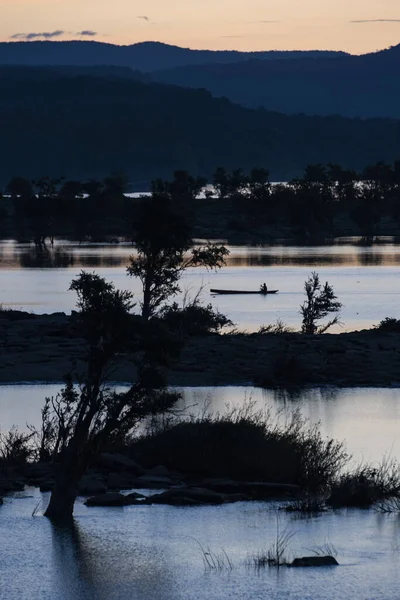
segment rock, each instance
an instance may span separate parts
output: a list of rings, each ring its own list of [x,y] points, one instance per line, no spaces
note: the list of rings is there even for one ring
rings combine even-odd
[[[300,491],[299,486],[292,484],[286,484],[252,481],[248,482],[244,481],[235,481],[228,479],[215,479],[209,478],[198,482],[199,487],[206,488],[222,494],[242,494],[246,495],[248,499],[262,499],[295,497],[299,495]]]
[[[224,503],[230,503],[248,501],[249,499],[250,498],[246,495],[248,494],[240,493],[234,493],[230,494],[223,494],[222,496]]]
[[[21,491],[23,490],[25,486],[25,482],[18,480],[11,479],[7,478],[1,478],[0,481],[0,490],[2,490],[2,492],[8,492]]]
[[[153,476],[168,477],[172,476],[168,469],[164,466],[163,465],[159,465],[157,466],[152,468],[148,470],[146,476]]]
[[[41,482],[39,488],[41,492],[47,492],[52,491],[52,490],[54,486],[54,481],[52,480],[47,480],[49,481],[45,481]]]
[[[105,493],[88,498],[84,504],[88,506],[118,507],[127,505],[126,497],[124,495],[117,493]]]
[[[133,474],[137,476],[144,474],[145,470],[133,460],[121,454],[101,453],[95,463],[98,467],[112,471],[128,471]]]
[[[44,462],[40,462],[27,465],[24,472],[26,476],[30,480],[43,479],[53,475],[54,471],[54,467],[52,463]]]
[[[107,478],[107,487],[111,489],[119,489],[117,490],[126,489],[130,489],[137,486],[137,480],[135,476],[128,472],[110,472]]]
[[[339,564],[336,559],[332,556],[307,556],[303,557],[294,559],[292,563],[288,566],[295,567],[313,567],[336,566]]]
[[[147,502],[145,502],[146,498],[146,497],[141,494],[136,493],[132,493],[125,496],[125,500],[127,505],[134,505],[147,504]]]
[[[167,477],[152,475],[143,475],[138,478],[135,487],[138,487],[152,489],[162,489],[167,488],[175,484],[171,478]]]
[[[224,497],[220,494],[206,489],[196,488],[173,488],[162,493],[150,496],[145,500],[150,504],[165,504],[178,506],[193,505],[208,505],[206,504],[216,505],[224,503]]]
[[[88,495],[101,494],[106,492],[107,488],[105,484],[103,479],[92,475],[85,475],[81,480],[78,488],[79,494],[84,495]]]

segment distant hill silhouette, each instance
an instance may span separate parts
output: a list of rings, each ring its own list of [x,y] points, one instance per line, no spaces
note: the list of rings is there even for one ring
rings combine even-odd
[[[8,80],[14,80],[18,81],[26,79],[30,81],[37,80],[53,79],[59,77],[63,78],[84,76],[109,79],[131,79],[144,82],[152,82],[151,77],[139,71],[133,70],[128,67],[108,66],[24,66],[0,65],[0,78],[5,78]]]
[[[48,69],[4,68],[0,69],[0,124],[2,151],[0,166],[0,185],[4,186],[14,175],[32,178],[47,175],[74,178],[102,177],[112,172],[125,172],[137,188],[143,188],[154,176],[169,177],[174,169],[185,169],[194,174],[210,175],[220,164],[228,168],[263,166],[270,168],[273,179],[284,180],[301,174],[308,163],[340,163],[343,167],[359,169],[378,160],[392,161],[400,157],[400,122],[389,120],[370,120],[291,116],[260,110],[250,110],[234,104],[225,99],[215,99],[207,91],[184,89],[174,86],[141,83],[132,79],[63,74]]]
[[[158,81],[191,87],[208,89],[214,96],[225,96],[234,102],[250,107],[262,107],[290,114],[302,113],[310,115],[326,115],[335,114],[351,117],[400,117],[400,45],[390,49],[360,56],[340,56],[327,59],[323,56],[277,61],[250,60],[229,65],[213,64],[177,68],[153,73],[153,78]]]
[[[252,52],[193,50],[156,42],[146,42],[125,46],[119,46],[105,43],[90,41],[35,41],[33,42],[8,42],[0,43],[0,64],[40,66],[45,65],[53,66],[60,65],[83,66],[106,65],[125,66],[137,70],[148,72],[160,69],[167,69],[187,65],[196,65],[208,63],[232,63],[255,58],[262,60],[279,60],[291,58],[323,56],[328,57],[346,54],[342,52],[326,51],[276,51]]]

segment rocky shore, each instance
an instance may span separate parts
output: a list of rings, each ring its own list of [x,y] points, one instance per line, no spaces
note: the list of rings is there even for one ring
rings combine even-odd
[[[80,482],[79,495],[87,497],[86,502],[87,506],[115,506],[163,504],[178,506],[186,506],[230,503],[240,501],[281,499],[294,499],[300,495],[300,488],[296,485],[255,481],[237,481],[226,478],[195,478],[167,469],[161,465],[146,470],[127,456],[115,453],[102,453]],[[0,468],[0,496],[21,492],[28,486],[39,487],[42,492],[50,492],[54,484],[54,467],[52,463],[38,462],[15,467]],[[131,491],[139,489],[141,493]]]
[[[188,338],[181,355],[180,360],[170,366],[168,378],[171,385],[189,386],[238,385],[252,384],[265,387],[301,385],[378,386],[400,386],[400,333],[385,333],[374,330],[365,330],[357,332],[316,336],[307,336],[294,333],[275,334],[253,334],[237,333],[229,335],[218,335],[212,334]],[[85,342],[82,338],[76,319],[63,313],[39,315],[15,311],[0,311],[0,383],[25,382],[60,382],[67,372],[84,374],[86,347]],[[129,357],[123,354],[110,373],[110,380],[129,382],[135,378],[135,370]]]

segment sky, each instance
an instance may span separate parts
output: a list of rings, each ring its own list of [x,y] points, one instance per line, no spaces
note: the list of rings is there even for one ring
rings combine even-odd
[[[158,41],[193,48],[255,50],[286,49],[324,49],[343,50],[356,54],[374,51],[400,43],[400,0],[116,0],[0,0],[0,41],[52,39],[56,40],[79,39],[94,40],[119,44],[130,44],[143,41]]]

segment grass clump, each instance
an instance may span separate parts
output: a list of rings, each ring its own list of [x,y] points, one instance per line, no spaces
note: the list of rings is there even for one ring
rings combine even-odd
[[[277,519],[277,524],[275,537],[268,548],[259,552],[248,560],[248,565],[252,566],[256,569],[261,569],[267,567],[278,567],[290,565],[289,554],[290,543],[295,534],[295,532],[289,529],[287,525],[283,528],[281,527],[278,516]]]
[[[324,500],[317,496],[311,495],[306,494],[305,496],[287,504],[284,508],[285,511],[291,513],[298,513],[306,515],[314,514],[318,514],[327,510],[326,504]]]
[[[263,325],[259,328],[258,333],[261,334],[270,334],[277,335],[290,333],[294,333],[295,329],[291,327],[284,323],[281,319],[277,319],[276,323],[273,324]]]
[[[188,475],[208,477],[228,477],[236,480],[259,481],[296,484],[307,490],[319,490],[328,486],[333,482],[348,458],[342,443],[323,438],[317,426],[312,426],[296,411],[281,423],[279,419],[274,420],[269,413],[253,412],[251,404],[242,409],[235,409],[226,414],[206,415],[168,424],[160,431],[137,440],[131,448],[132,454],[139,463],[149,467],[160,464]]]
[[[197,540],[196,540],[201,552],[204,566],[206,571],[215,571],[219,572],[226,571],[233,571],[233,565],[232,561],[225,550],[223,549],[219,552],[212,551],[209,546],[204,546]]]
[[[333,507],[369,507],[377,503],[393,503],[397,502],[400,506],[400,467],[397,461],[389,459],[383,459],[381,463],[377,466],[373,466],[368,464],[358,466],[354,471],[343,474],[338,479],[333,485],[331,491],[331,495],[328,500],[328,504]]]

